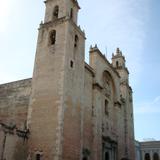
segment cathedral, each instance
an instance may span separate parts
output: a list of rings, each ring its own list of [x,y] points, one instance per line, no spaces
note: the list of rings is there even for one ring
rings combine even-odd
[[[129,72],[125,65],[125,57],[118,47],[113,55],[111,64],[107,59],[102,52],[98,49],[97,45],[90,47],[89,56],[89,65],[85,61],[85,34],[77,24],[78,12],[80,8],[77,0],[45,0],[46,9],[44,21],[40,24],[33,74],[32,78],[27,79],[0,85],[0,160],[135,160],[133,112],[132,90],[129,84]]]

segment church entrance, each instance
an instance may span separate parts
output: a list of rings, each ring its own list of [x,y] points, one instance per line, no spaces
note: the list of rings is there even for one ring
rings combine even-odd
[[[145,160],[151,160],[150,155],[151,154],[147,153],[145,155]]]
[[[105,160],[109,160],[110,159],[109,156],[109,152],[105,152]]]
[[[158,153],[154,153],[153,156],[153,160],[159,160],[159,156]]]

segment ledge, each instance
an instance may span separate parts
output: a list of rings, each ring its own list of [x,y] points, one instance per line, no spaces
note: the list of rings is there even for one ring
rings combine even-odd
[[[85,61],[85,67],[92,75],[92,77],[95,77],[95,72],[91,66],[89,66]]]
[[[96,82],[96,83],[93,84],[93,89],[98,88],[96,89],[102,90],[103,88],[100,84]]]

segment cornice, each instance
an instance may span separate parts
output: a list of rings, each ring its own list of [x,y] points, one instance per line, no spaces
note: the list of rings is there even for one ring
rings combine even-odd
[[[66,16],[64,17],[63,17],[56,19],[55,20],[43,23],[41,22],[39,29],[48,28],[54,25],[63,24],[61,23],[67,22],[71,23],[78,32],[86,39],[85,34],[81,29],[79,25],[78,27],[77,24],[72,21],[70,17]]]
[[[85,67],[92,75],[92,77],[95,77],[95,73],[94,69],[85,62]]]

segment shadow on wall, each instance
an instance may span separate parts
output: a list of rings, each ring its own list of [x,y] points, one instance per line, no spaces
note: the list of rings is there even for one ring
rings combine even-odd
[[[13,158],[15,160],[26,160],[27,158],[28,153],[28,149],[27,145],[22,142],[19,142],[19,144],[18,142],[16,146],[15,149],[16,147],[15,152]]]

